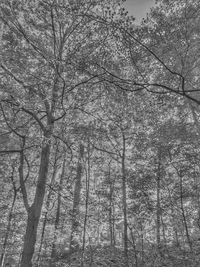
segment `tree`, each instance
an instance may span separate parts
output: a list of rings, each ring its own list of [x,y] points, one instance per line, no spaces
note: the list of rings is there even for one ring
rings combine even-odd
[[[199,192],[199,107],[198,40],[199,4],[192,0],[178,0],[171,2],[167,0],[159,0],[141,26],[135,26],[134,21],[121,6],[121,1],[91,1],[87,0],[81,1],[54,0],[50,1],[32,0],[9,1],[3,0],[0,5],[1,36],[0,101],[0,177],[1,185],[0,209],[3,213],[1,227],[1,265],[11,258],[21,266],[80,265],[130,266],[197,266],[199,261],[198,249],[200,203]]]
[[[57,127],[57,122],[67,114],[68,110],[75,100],[75,106],[79,105],[79,100],[82,94],[84,98],[80,104],[83,104],[86,99],[87,91],[83,89],[84,95],[77,89],[81,86],[91,81],[94,77],[86,77],[86,75],[81,75],[83,69],[90,66],[89,59],[86,61],[88,54],[87,48],[90,48],[90,58],[92,59],[93,54],[97,47],[101,45],[99,41],[92,31],[101,33],[101,24],[94,24],[93,19],[88,16],[98,4],[85,1],[81,3],[78,1],[73,3],[69,2],[55,1],[51,2],[43,1],[21,1],[17,2],[9,1],[2,1],[1,6],[1,21],[4,26],[4,32],[2,37],[3,47],[1,70],[2,86],[5,92],[1,98],[2,111],[10,129],[20,139],[18,151],[20,155],[20,165],[19,170],[22,194],[25,207],[28,215],[26,233],[24,239],[24,246],[22,256],[21,266],[32,266],[31,260],[33,256],[36,240],[37,230],[40,218],[48,175],[49,164],[51,156],[51,145],[53,137]],[[31,131],[35,131],[35,137],[40,139],[38,154],[40,159],[36,189],[31,205],[24,182],[24,168],[25,152],[28,148],[31,141]],[[16,124],[19,119],[22,119],[19,128]],[[12,111],[15,115],[15,123],[13,120]],[[69,98],[73,99],[71,104]],[[86,46],[84,43],[87,37]]]

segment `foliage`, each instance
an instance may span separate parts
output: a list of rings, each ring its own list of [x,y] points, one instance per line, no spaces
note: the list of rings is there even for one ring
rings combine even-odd
[[[140,26],[135,26],[133,18],[128,16],[122,5],[122,1],[115,0],[109,1],[74,1],[60,0],[52,1],[2,0],[0,6],[1,39],[0,92],[0,208],[1,214],[0,229],[1,250],[0,267],[6,263],[19,264],[23,267],[36,266],[90,266],[135,267],[150,266],[199,266],[200,197],[199,190],[200,159],[199,137],[200,133],[199,114],[199,2],[191,0],[158,0],[156,5]],[[31,256],[25,265],[23,259],[28,248],[32,248]],[[32,242],[27,238],[29,234],[34,237]]]

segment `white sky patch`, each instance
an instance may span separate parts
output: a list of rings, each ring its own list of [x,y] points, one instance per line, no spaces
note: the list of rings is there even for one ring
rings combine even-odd
[[[145,18],[147,13],[151,10],[149,9],[155,5],[154,0],[126,0],[125,4],[124,2],[124,7],[126,8],[129,13],[129,15],[131,15],[136,18],[136,23],[140,24],[139,23],[141,22],[142,18]]]

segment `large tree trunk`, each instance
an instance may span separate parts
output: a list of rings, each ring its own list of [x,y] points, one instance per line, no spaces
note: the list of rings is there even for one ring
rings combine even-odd
[[[49,161],[50,153],[50,143],[47,142],[43,147],[41,152],[40,167],[36,189],[36,191],[34,201],[30,208],[28,210],[28,217],[26,231],[24,239],[24,243],[23,250],[22,254],[21,267],[32,267],[32,258],[34,253],[38,226],[42,208],[45,192],[46,182],[47,178]]]
[[[53,168],[53,173],[51,178],[50,187],[49,191],[48,192],[46,203],[46,210],[44,214],[44,219],[42,229],[41,237],[37,258],[36,266],[39,267],[40,265],[40,260],[42,249],[45,233],[46,224],[47,224],[48,213],[51,201],[52,190],[51,187],[53,184],[55,180],[58,166],[57,167],[57,162],[59,157],[58,156],[58,143],[56,146],[55,158]]]

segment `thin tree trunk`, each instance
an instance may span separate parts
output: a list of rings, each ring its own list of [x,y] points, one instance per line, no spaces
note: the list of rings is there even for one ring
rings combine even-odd
[[[170,200],[170,204],[172,217],[172,224],[175,236],[175,241],[176,247],[179,247],[180,246],[179,242],[177,229],[177,225],[175,221],[175,215],[173,203],[170,191],[168,187],[167,187],[169,195]]]
[[[108,178],[109,186],[109,222],[110,238],[110,244],[112,248],[114,245],[114,236],[113,219],[113,183],[111,179],[110,172],[110,166],[111,162],[109,162]]]
[[[114,201],[112,201],[112,222],[113,236],[113,246],[117,245],[116,244],[115,228],[115,210]]]
[[[73,201],[72,220],[71,232],[70,241],[70,251],[72,252],[78,249],[79,248],[79,244],[76,239],[76,235],[79,235],[79,207],[80,203],[81,185],[81,181],[83,170],[83,161],[84,151],[84,147],[82,143],[80,143],[79,150],[79,157],[77,165],[77,170],[75,182],[74,193]]]
[[[84,254],[85,250],[86,234],[87,223],[88,213],[89,198],[90,182],[90,146],[88,141],[87,157],[88,157],[87,161],[87,165],[86,180],[86,195],[85,210],[85,214],[83,230],[83,237],[82,250],[81,263],[81,267],[85,266],[84,265]]]
[[[122,163],[121,167],[122,175],[122,196],[123,208],[124,232],[124,250],[125,264],[127,267],[129,266],[128,261],[128,232],[127,215],[127,201],[126,184],[126,177],[125,168],[126,146],[124,133],[122,133],[123,146],[122,151]]]
[[[141,261],[143,265],[142,266],[144,265],[144,239],[143,228],[143,224],[141,221],[140,225],[141,223],[141,233],[140,237],[141,241]]]
[[[185,229],[187,241],[191,251],[192,251],[192,244],[191,242],[189,233],[188,228],[186,217],[184,208],[183,197],[183,186],[182,175],[183,174],[179,173],[180,181],[180,200],[181,210],[183,218],[183,222]]]
[[[138,261],[137,250],[136,246],[135,239],[133,232],[133,229],[132,228],[128,228],[130,229],[132,242],[133,247],[134,251],[135,263],[135,267],[138,267]]]
[[[165,230],[165,224],[164,223],[162,213],[161,215],[161,219],[162,227],[162,231],[164,243],[165,248],[167,248],[167,242]]]
[[[158,158],[158,164],[157,177],[156,184],[157,194],[156,211],[156,233],[157,245],[159,251],[161,247],[160,233],[161,225],[161,215],[160,198],[160,191],[161,175],[161,165],[160,152],[157,153],[159,153]]]
[[[8,217],[8,222],[5,236],[3,244],[1,256],[0,261],[0,267],[3,267],[4,265],[4,259],[7,246],[7,242],[9,237],[11,225],[12,218],[14,206],[15,204],[17,193],[17,191],[15,187],[14,190],[14,194],[11,206]]]
[[[173,224],[173,228],[175,235],[176,248],[177,247],[181,246],[180,245],[178,237],[177,226],[177,224],[175,220],[176,216],[175,215],[174,207],[171,194],[169,187],[167,185],[167,189],[169,194],[170,204],[172,216],[173,223],[171,224]],[[172,156],[169,150],[169,156],[171,163],[172,161]],[[174,165],[173,166],[173,162],[172,165],[176,171],[179,176],[178,171]]]
[[[99,209],[101,201],[100,197],[98,194],[98,198],[97,213],[97,244],[99,245],[101,241],[100,240],[100,227],[101,223],[100,218],[100,210]]]
[[[62,171],[60,178],[58,194],[57,206],[55,222],[55,228],[53,241],[51,255],[51,265],[53,265],[53,262],[56,256],[56,245],[57,235],[57,231],[59,227],[60,219],[61,200],[61,195],[63,184],[63,182],[65,174],[66,157],[66,154],[63,162]]]
[[[191,112],[192,110],[192,114],[194,121],[194,123],[196,127],[197,131],[200,137],[200,124],[199,119],[194,106],[193,105],[193,104],[189,99],[188,102],[190,106]],[[197,180],[197,200],[198,208],[197,219],[197,223],[200,230],[200,201],[199,194],[200,196],[199,191],[199,183]],[[200,170],[200,166],[199,164],[199,168]],[[198,112],[199,114],[199,111]]]

